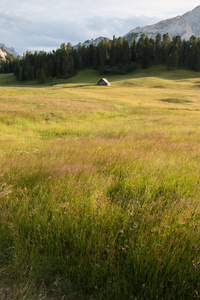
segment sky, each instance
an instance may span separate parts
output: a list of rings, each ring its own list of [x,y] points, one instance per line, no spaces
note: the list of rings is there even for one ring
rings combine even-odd
[[[89,39],[94,39],[100,36],[111,38],[115,35],[116,37],[123,36],[136,27],[141,26],[150,25],[162,20],[180,15],[192,10],[199,5],[199,0],[192,0],[188,1],[178,0],[170,0],[166,1],[158,0],[106,0],[105,2],[97,0],[14,0],[10,1],[0,0],[0,43],[4,44],[8,47],[14,47],[19,54],[23,54],[27,51],[50,51],[58,49],[61,44],[70,42],[72,46]]]

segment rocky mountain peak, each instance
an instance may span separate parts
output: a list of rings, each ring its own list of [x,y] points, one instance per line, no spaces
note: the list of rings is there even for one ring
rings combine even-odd
[[[125,36],[130,43],[134,38],[139,38],[142,33],[144,33],[150,38],[155,38],[158,33],[162,35],[166,33],[168,33],[169,34],[171,38],[175,36],[179,35],[184,39],[188,40],[192,35],[195,35],[196,37],[200,37],[200,6],[197,6],[197,7],[181,16],[177,16],[169,19],[163,20],[153,25],[146,26],[142,27],[138,27],[132,30],[125,35]]]
[[[0,60],[6,60],[7,53],[0,48]]]
[[[2,48],[3,50],[2,51],[6,53],[5,50],[6,51],[15,56],[16,57],[19,55],[15,50],[13,47],[9,48],[5,46],[5,44],[0,43],[1,50]],[[0,52],[0,57],[2,57],[1,53]],[[4,49],[5,51],[3,51]]]

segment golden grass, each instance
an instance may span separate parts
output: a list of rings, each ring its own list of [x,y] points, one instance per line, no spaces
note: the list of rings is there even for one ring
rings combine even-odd
[[[48,84],[42,86],[17,84],[8,76],[0,76],[0,141],[0,154],[1,170],[0,179],[1,247],[2,255],[0,268],[9,282],[22,280],[25,288],[24,295],[29,299],[37,298],[34,286],[45,286],[45,300],[54,292],[56,297],[74,294],[81,299],[86,299],[91,296],[96,299],[170,299],[190,299],[197,297],[199,292],[199,228],[200,137],[199,133],[200,123],[200,101],[198,73],[181,70],[167,72],[160,67],[123,76],[112,76],[108,79],[112,85],[108,87],[95,86],[99,76],[95,71],[84,70],[75,77],[65,81],[59,80],[56,85]],[[15,296],[23,294],[16,289]]]

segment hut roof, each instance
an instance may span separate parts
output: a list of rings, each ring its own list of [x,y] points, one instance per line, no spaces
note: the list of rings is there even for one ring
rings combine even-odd
[[[101,78],[97,84],[98,85],[110,85],[110,82],[105,78]]]

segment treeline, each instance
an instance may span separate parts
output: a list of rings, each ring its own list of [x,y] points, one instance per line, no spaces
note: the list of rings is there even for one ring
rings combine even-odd
[[[147,68],[155,64],[166,64],[168,69],[175,68],[186,67],[192,70],[200,71],[200,39],[193,36],[187,41],[181,39],[181,36],[175,36],[172,40],[168,34],[160,35],[158,33],[155,39],[149,38],[143,33],[137,42],[135,38],[130,45],[126,38],[121,37],[117,38],[113,37],[113,40],[103,39],[97,46],[92,43],[87,47],[79,43],[76,49],[72,47],[71,43],[65,44],[61,44],[60,48],[49,53],[43,51],[34,53],[26,52],[22,59],[18,58],[9,63],[9,68],[6,68],[7,61],[2,62],[0,72],[5,73],[9,71],[14,73],[16,77],[19,81],[37,79],[39,83],[45,82],[45,77],[62,78],[68,78],[76,74],[77,71],[87,67],[91,67],[99,70],[101,74],[105,73],[114,74],[124,74],[134,70],[138,67]]]

